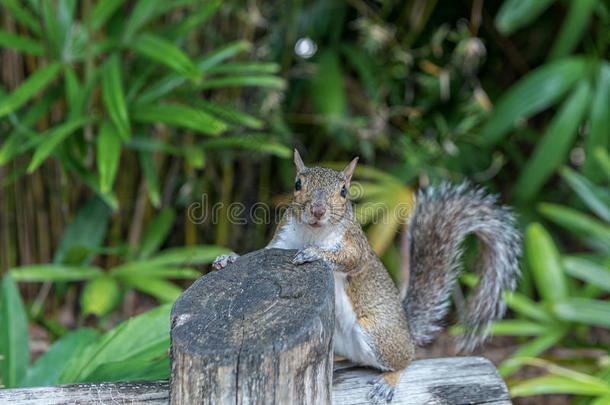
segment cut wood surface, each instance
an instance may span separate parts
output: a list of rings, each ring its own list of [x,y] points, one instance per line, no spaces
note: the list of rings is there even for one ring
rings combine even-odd
[[[330,401],[332,370],[332,353],[331,342],[334,325],[334,281],[330,269],[320,262],[297,266],[290,263],[297,251],[269,249],[252,252],[239,258],[225,269],[209,273],[196,281],[175,303],[171,315],[171,355],[170,400],[171,404],[217,404],[221,403],[254,404],[324,404]]]
[[[409,365],[398,387],[392,405],[449,404],[472,404],[505,405],[511,404],[506,386],[493,365],[486,359],[479,357],[452,357],[418,360]],[[0,404],[46,405],[75,404],[130,404],[163,405],[169,404],[169,386],[167,381],[147,382],[92,383],[58,386],[0,390]],[[367,383],[377,372],[373,370],[361,368],[345,363],[337,363],[333,377],[332,404],[342,405],[370,404],[365,397],[371,386]]]

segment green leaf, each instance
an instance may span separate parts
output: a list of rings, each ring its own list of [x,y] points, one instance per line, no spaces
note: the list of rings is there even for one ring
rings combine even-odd
[[[111,312],[120,302],[120,291],[117,281],[113,277],[102,275],[91,280],[85,285],[80,300],[82,312],[85,315],[93,314],[97,316],[103,316]]]
[[[290,158],[292,155],[292,150],[288,147],[278,142],[269,141],[265,135],[266,134],[245,134],[221,138],[208,140],[201,143],[201,146],[205,149],[210,149],[243,148],[273,154],[282,158]]]
[[[251,43],[241,40],[239,41],[233,42],[226,45],[213,51],[208,52],[207,54],[196,60],[196,64],[200,72],[204,73],[221,62],[234,56],[239,53],[251,48]]]
[[[604,190],[599,189],[586,178],[567,167],[561,167],[560,173],[564,180],[569,184],[572,189],[589,208],[602,219],[610,223],[610,207],[605,200]]]
[[[2,284],[0,306],[0,375],[2,379],[2,384],[7,388],[19,387],[25,375],[30,358],[28,327],[27,319],[24,307],[16,284],[13,278],[10,274],[6,274],[3,278]]]
[[[590,119],[590,130],[585,139],[585,155],[586,159],[583,171],[588,177],[595,179],[601,178],[600,174],[594,160],[594,151],[599,148],[607,151],[610,146],[610,114],[608,114],[608,105],[610,105],[610,63],[604,61],[601,66],[595,87],[595,93],[592,98],[591,102]]]
[[[183,149],[184,155],[189,166],[196,168],[203,168],[205,165],[205,153],[201,148],[194,145],[185,145]]]
[[[42,90],[49,82],[55,78],[61,67],[60,63],[52,63],[38,70],[30,76],[16,89],[7,96],[0,98],[0,117],[4,116],[14,111],[23,105],[31,98]]]
[[[549,312],[539,304],[533,301],[533,300],[518,292],[514,291],[515,292],[509,292],[504,294],[504,298],[507,306],[512,310],[523,316],[528,317],[541,322],[552,322],[553,318]]]
[[[515,84],[500,98],[486,123],[481,130],[480,137],[485,144],[492,145],[500,141],[506,133],[512,129],[516,122],[527,118],[549,107],[562,97],[577,81],[586,76],[591,62],[581,57],[572,57],[546,64],[532,71],[522,78]]]
[[[146,260],[138,261],[126,263],[112,269],[111,274],[120,278],[127,276],[151,278],[176,279],[198,279],[202,274],[190,268],[180,267],[159,266]]]
[[[527,201],[534,197],[547,179],[552,175],[554,171],[565,159],[576,138],[578,127],[584,117],[591,94],[591,88],[587,81],[583,81],[563,104],[547,128],[542,139],[538,144],[534,153],[521,172],[515,186],[515,199],[522,201]]]
[[[573,51],[573,50],[581,39],[592,18],[593,12],[598,3],[598,0],[581,0],[576,2],[570,2],[568,12],[566,18],[561,25],[561,29],[558,36],[553,45],[549,54],[549,59],[556,59],[564,57]]]
[[[597,147],[593,154],[598,164],[606,176],[608,181],[610,181],[610,155],[607,150],[601,147]]]
[[[522,320],[505,320],[492,323],[490,329],[490,333],[495,336],[499,335],[502,336],[535,336],[543,334],[549,330],[544,324]]]
[[[80,128],[91,119],[87,118],[77,118],[52,128],[42,135],[43,139],[37,147],[27,169],[27,173],[31,173],[39,167],[54,150],[57,146],[76,130]]]
[[[253,129],[260,129],[264,126],[264,122],[257,118],[247,114],[237,109],[213,103],[210,103],[200,99],[193,101],[197,107],[207,111],[214,115],[219,117],[229,123],[241,125]]]
[[[502,363],[498,368],[500,375],[504,378],[506,378],[521,368],[521,364],[515,362],[512,360],[524,357],[530,357],[537,356],[550,347],[554,345],[562,339],[566,333],[565,328],[558,328],[552,330],[545,334],[525,344],[521,345],[517,351],[512,354],[510,358]]]
[[[205,72],[208,74],[247,74],[251,73],[266,74],[274,74],[279,72],[280,68],[277,63],[263,62],[235,62],[233,63],[227,63],[211,67]]]
[[[58,384],[59,377],[64,371],[70,360],[73,356],[77,355],[86,347],[95,341],[97,337],[97,331],[90,328],[83,328],[68,333],[58,340],[54,342],[51,346],[36,362],[28,371],[25,379],[21,386],[26,387],[45,386]]]
[[[539,16],[555,1],[553,0],[504,0],[495,18],[495,24],[499,31],[505,35],[509,35],[521,28],[526,26],[533,22]]]
[[[311,85],[311,93],[316,109],[332,122],[340,119],[345,116],[347,109],[347,104],[345,92],[343,86],[343,74],[341,70],[341,65],[337,54],[333,51],[328,51],[321,54],[318,61],[318,74],[314,76]]]
[[[72,221],[64,231],[62,238],[53,258],[53,262],[57,264],[67,262],[68,254],[73,247],[98,248],[102,243],[105,237],[107,230],[111,212],[107,205],[98,198],[93,198],[79,210],[77,214]],[[93,258],[90,254],[73,264],[86,264],[91,262]]]
[[[100,365],[119,361],[136,360],[152,360],[166,355],[169,347],[169,322],[171,305],[163,305],[126,321],[105,334],[76,358],[72,359],[70,363],[58,381],[61,384],[86,381]]]
[[[610,393],[610,387],[601,380],[595,382],[572,378],[564,376],[556,376],[550,375],[540,377],[532,378],[512,386],[510,390],[511,397],[525,396],[547,394],[562,394],[585,395],[601,395]]]
[[[549,233],[545,230],[543,226],[537,223],[530,224],[526,231],[525,245],[526,249],[526,256],[539,293],[544,300],[552,302],[566,298],[568,295],[567,283],[562,268],[558,251]]]
[[[124,0],[103,0],[96,2],[94,7],[91,13],[91,18],[90,22],[92,30],[96,30],[103,26],[106,22],[124,2]]]
[[[11,11],[12,14],[15,18],[18,21],[29,28],[32,32],[39,36],[42,34],[41,26],[36,17],[25,7],[21,4],[22,2],[15,0],[2,0],[2,4]]]
[[[154,18],[157,9],[161,8],[164,1],[158,0],[138,0],[135,4],[131,12],[129,19],[124,26],[123,41],[127,43],[131,42],[133,37],[140,29]]]
[[[162,38],[149,33],[141,35],[130,44],[130,48],[147,58],[165,65],[179,73],[187,77],[192,81],[197,82],[201,80],[198,68],[190,58],[181,50],[171,43]]]
[[[126,381],[155,380],[168,379],[170,367],[169,362],[169,357],[165,357],[157,360],[129,360],[104,363],[99,366],[88,375],[84,382],[111,382]]]
[[[11,48],[23,52],[38,56],[42,56],[45,50],[43,45],[37,41],[30,38],[14,34],[1,30],[0,31],[0,47]]]
[[[137,106],[133,112],[133,119],[137,121],[152,123],[161,122],[173,126],[181,127],[194,130],[198,132],[210,135],[217,135],[226,130],[228,126],[220,120],[205,112],[181,105],[175,104],[170,104],[166,105],[145,105]]]
[[[121,280],[127,285],[135,288],[140,291],[150,295],[156,298],[161,302],[168,303],[173,303],[179,297],[182,292],[182,289],[175,285],[167,281],[158,278],[139,276],[121,276]]]
[[[204,26],[204,25],[208,20],[218,9],[222,4],[222,0],[212,0],[206,2],[200,6],[188,12],[185,18],[184,18],[168,30],[167,37],[173,40],[184,37],[196,28]]]
[[[145,259],[149,257],[158,250],[165,240],[173,224],[175,216],[174,210],[170,208],[166,208],[160,212],[148,226],[142,238],[138,253],[138,259]]]
[[[233,76],[209,79],[205,79],[201,84],[196,87],[199,89],[206,89],[230,87],[241,87],[245,86],[268,87],[280,89],[284,89],[286,85],[285,80],[277,76],[267,75],[247,75],[242,76]]]
[[[36,265],[21,266],[10,270],[11,273],[15,280],[22,282],[38,282],[51,281],[55,282],[62,281],[78,281],[90,279],[98,276],[102,274],[102,270],[96,267],[80,266],[71,266],[56,264],[40,264]]]
[[[117,54],[113,54],[109,59],[103,70],[101,83],[103,100],[111,119],[118,131],[120,136],[125,140],[129,140],[130,136],[130,126],[126,103],[122,85],[120,66],[120,62]]]
[[[97,166],[100,178],[100,189],[102,193],[107,193],[112,190],[117,170],[119,165],[121,149],[121,139],[112,124],[106,121],[102,123],[97,139]]]
[[[140,166],[146,180],[147,189],[149,196],[151,202],[154,207],[158,208],[161,204],[161,200],[158,177],[155,166],[152,153],[150,152],[142,151],[138,154],[139,156]]]
[[[183,265],[212,263],[217,256],[229,253],[229,250],[221,247],[210,245],[201,245],[197,246],[191,246],[166,249],[148,260],[151,265],[158,266],[177,264]]]
[[[555,204],[547,203],[541,203],[538,207],[539,212],[553,222],[570,230],[578,234],[585,239],[594,242],[595,247],[601,250],[610,251],[610,227],[594,218],[571,208]]]
[[[557,302],[552,305],[552,309],[556,316],[563,320],[604,327],[605,328],[610,328],[610,306],[610,302],[598,300],[582,298],[569,298],[564,300]]]
[[[589,260],[575,257],[567,257],[563,259],[563,267],[566,269],[566,273],[583,281],[591,284],[610,292],[610,268],[605,268]]]

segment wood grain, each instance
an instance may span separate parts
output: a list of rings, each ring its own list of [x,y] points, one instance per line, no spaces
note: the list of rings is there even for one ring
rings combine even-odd
[[[172,310],[170,398],[171,404],[285,404],[289,403],[318,404],[330,403],[332,371],[332,335],[334,327],[333,277],[329,269],[320,262],[297,266],[290,264],[296,251],[269,249],[253,252],[241,257],[226,269],[210,273],[196,281],[176,302]]]
[[[493,365],[486,359],[479,357],[452,357],[418,360],[410,364],[401,381],[391,405],[456,404],[507,405],[511,403],[506,386]],[[93,383],[69,385],[63,386],[0,390],[0,404],[12,403],[28,405],[99,404],[130,404],[167,405],[169,401],[169,386],[167,381],[147,382]],[[332,404],[342,405],[371,404],[365,399],[370,386],[367,382],[378,372],[373,370],[356,367],[348,363],[337,363],[335,367],[332,392]]]

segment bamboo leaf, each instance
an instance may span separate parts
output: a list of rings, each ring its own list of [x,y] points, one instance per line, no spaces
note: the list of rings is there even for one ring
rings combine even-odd
[[[610,394],[610,387],[601,380],[597,382],[585,381],[578,379],[562,376],[555,376],[552,375],[532,378],[511,387],[510,391],[511,397],[525,396],[547,394],[562,394],[585,395],[597,395]]]
[[[610,328],[610,306],[610,302],[584,298],[569,298],[552,304],[552,309],[556,316],[562,320],[600,326],[606,328]]]
[[[10,10],[15,19],[21,23],[26,26],[34,33],[38,36],[41,36],[42,30],[37,18],[27,8],[22,5],[20,1],[16,0],[2,0],[3,5]]]
[[[54,150],[59,144],[75,131],[83,126],[90,119],[86,118],[78,118],[52,128],[43,137],[43,139],[37,147],[27,169],[27,173],[31,173],[39,167],[44,161]]]
[[[583,239],[595,242],[595,247],[601,250],[608,251],[610,248],[610,227],[594,218],[571,208],[555,204],[547,203],[541,203],[538,207],[540,213],[555,223],[568,229],[580,235]]]
[[[610,268],[605,268],[589,260],[573,257],[568,257],[563,259],[563,265],[566,271],[566,273],[583,281],[592,284],[609,292],[610,292]]]
[[[604,195],[603,191],[599,189],[586,178],[567,167],[562,167],[560,173],[563,178],[580,198],[594,213],[607,222],[610,222],[610,207],[604,199]]]
[[[39,282],[50,281],[57,282],[76,281],[87,280],[98,276],[102,274],[102,270],[96,267],[82,266],[72,266],[56,264],[41,264],[37,265],[22,266],[9,270],[16,281],[25,282]]]
[[[138,153],[141,168],[145,178],[148,192],[150,200],[153,206],[158,208],[161,204],[161,198],[160,193],[158,176],[156,170],[152,154],[153,153],[142,151]]]
[[[97,337],[97,331],[90,328],[82,328],[68,333],[53,343],[49,349],[45,352],[27,372],[25,380],[21,386],[26,387],[46,386],[57,384],[60,376],[64,371],[71,358],[76,355],[89,345],[95,341]]]
[[[108,62],[103,71],[101,84],[104,103],[112,121],[117,129],[122,139],[129,140],[130,136],[130,126],[126,103],[122,85],[120,66],[120,62],[116,54],[109,58]]]
[[[100,365],[87,376],[84,382],[108,382],[127,381],[154,380],[169,379],[169,357],[166,356],[157,360],[131,360],[111,362],[105,363]]]
[[[8,95],[0,98],[0,117],[4,116],[14,111],[23,105],[31,98],[38,93],[52,80],[53,80],[59,71],[61,66],[59,63],[52,63],[36,71],[16,89]]]
[[[540,323],[521,320],[506,320],[502,321],[498,321],[493,323],[490,328],[490,333],[495,336],[535,336],[543,334],[548,331],[548,327]]]
[[[520,120],[526,119],[552,105],[579,80],[587,74],[590,64],[586,59],[578,57],[572,57],[546,64],[532,71],[522,78],[514,85],[500,98],[487,122],[481,130],[480,137],[485,144],[492,145],[500,141],[507,132]]]
[[[534,21],[555,1],[553,0],[504,0],[495,18],[495,24],[499,31],[505,35],[509,35],[521,28],[525,27]]]
[[[601,147],[597,147],[594,151],[593,155],[596,161],[606,176],[608,181],[610,181],[610,155],[607,150]]]
[[[214,103],[210,103],[203,100],[193,100],[196,106],[230,123],[235,124],[242,125],[252,129],[260,129],[264,126],[264,122],[257,118],[243,112],[237,109]]]
[[[185,106],[176,104],[168,104],[166,105],[143,105],[135,107],[132,115],[134,120],[142,122],[154,123],[159,122],[174,126],[192,129],[198,132],[210,135],[217,135],[226,130],[227,126],[224,122],[202,111]]]
[[[264,134],[245,134],[221,138],[207,140],[201,143],[201,146],[205,149],[243,148],[273,154],[282,158],[289,158],[292,154],[292,150],[288,147],[280,143],[267,140]]]
[[[121,279],[127,285],[135,288],[140,291],[150,295],[154,297],[163,303],[171,303],[175,302],[182,292],[182,289],[175,285],[167,281],[158,278],[139,276],[136,277],[132,276],[122,276]]]
[[[97,166],[100,178],[100,189],[102,193],[107,193],[112,190],[115,177],[119,164],[121,149],[121,139],[115,130],[112,124],[108,122],[103,122],[100,129],[97,139]]]
[[[96,2],[94,7],[91,13],[91,26],[92,30],[96,30],[103,26],[106,22],[116,11],[124,2],[124,0],[103,0]]]
[[[210,245],[200,245],[198,246],[179,247],[166,249],[149,259],[148,262],[153,266],[178,265],[203,264],[212,263],[217,256],[229,253],[228,249]]]
[[[145,260],[126,263],[112,269],[111,274],[119,278],[127,276],[136,277],[154,278],[173,279],[195,279],[200,277],[201,273],[193,269],[184,267],[157,266],[157,265],[146,260]]]
[[[253,74],[251,73],[260,74],[273,74],[278,73],[280,68],[277,63],[261,62],[236,62],[234,63],[226,63],[211,67],[205,71],[208,74]]]
[[[565,56],[572,52],[582,37],[585,30],[589,24],[594,10],[598,3],[598,0],[581,0],[576,2],[570,2],[568,12],[565,20],[561,25],[561,29],[558,36],[553,45],[549,54],[549,59],[557,59]]]
[[[534,319],[540,322],[552,322],[554,317],[544,308],[540,304],[535,302],[526,296],[515,291],[513,292],[505,293],[504,298],[507,306],[512,310],[520,314],[520,315]]]
[[[185,53],[170,42],[153,34],[147,33],[139,36],[130,44],[130,48],[147,58],[165,65],[179,73],[187,77],[192,81],[196,82],[200,81],[200,74],[198,68]]]
[[[506,378],[521,368],[521,364],[513,360],[523,357],[530,357],[537,356],[550,347],[554,345],[562,339],[566,332],[564,328],[558,328],[552,330],[545,334],[525,344],[520,346],[518,350],[512,354],[510,358],[502,363],[498,368],[500,375],[504,378]]]
[[[539,293],[544,300],[552,302],[564,299],[568,296],[568,290],[566,281],[561,264],[559,254],[551,237],[545,229],[539,223],[533,223],[527,228],[525,241],[526,255],[531,270]]]
[[[557,167],[563,162],[576,138],[578,127],[584,116],[590,98],[591,88],[587,81],[583,81],[561,107],[547,128],[542,139],[538,144],[534,153],[521,172],[515,186],[515,198],[521,201],[528,201],[536,194]]]
[[[14,34],[1,30],[0,31],[0,47],[4,47],[14,49],[23,52],[31,54],[36,56],[40,56],[44,54],[44,48],[42,44],[37,41],[30,38]]]
[[[166,208],[158,214],[148,226],[142,238],[139,249],[138,255],[138,259],[145,259],[149,257],[158,250],[165,240],[173,224],[175,216],[174,210],[170,208]]]
[[[144,26],[154,18],[156,10],[162,7],[164,1],[158,0],[138,0],[135,4],[131,12],[129,19],[125,25],[122,37],[124,42],[129,43],[132,41],[134,35]]]
[[[590,130],[585,139],[585,155],[586,159],[583,171],[589,178],[596,179],[601,178],[600,174],[593,158],[596,148],[608,150],[610,146],[610,114],[608,114],[608,107],[610,104],[610,63],[602,62],[595,87],[595,93],[592,97],[590,115]]]
[[[206,73],[210,69],[225,60],[230,58],[239,53],[251,48],[251,43],[242,40],[230,43],[222,47],[208,53],[202,57],[196,60],[196,64],[200,72]]]
[[[281,89],[285,88],[286,84],[284,79],[276,76],[266,75],[245,75],[243,76],[237,76],[225,77],[210,79],[205,79],[201,84],[197,86],[200,89],[207,89],[229,87],[256,86],[257,87],[267,87]]]
[[[19,386],[25,376],[26,371],[30,358],[28,328],[26,313],[16,284],[11,274],[5,274],[2,281],[0,303],[0,343],[0,371],[3,385],[7,388],[13,388]]]
[[[112,277],[104,275],[101,275],[89,281],[83,290],[80,301],[81,305],[81,309],[84,315],[93,314],[97,316],[102,316],[111,312],[120,302],[120,291],[117,281]]]

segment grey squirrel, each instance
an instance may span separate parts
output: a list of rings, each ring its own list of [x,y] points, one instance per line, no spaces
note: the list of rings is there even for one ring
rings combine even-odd
[[[470,190],[466,184],[455,186],[444,184],[437,188],[430,187],[419,193],[417,204],[408,225],[409,255],[408,284],[399,290],[374,252],[355,216],[348,198],[348,191],[358,158],[353,159],[343,172],[321,167],[306,167],[295,148],[294,159],[297,171],[293,198],[267,248],[299,249],[292,263],[299,264],[320,260],[326,261],[333,270],[335,285],[335,318],[334,353],[357,363],[384,371],[372,383],[369,398],[376,403],[391,401],[402,373],[414,357],[415,347],[429,343],[442,328],[441,323],[450,306],[449,299],[460,272],[461,244],[469,233],[479,238],[479,259],[476,272],[481,279],[468,299],[466,314],[460,317],[466,331],[458,340],[458,350],[471,350],[484,340],[490,321],[501,318],[506,310],[502,298],[503,290],[514,290],[519,275],[520,237],[514,225],[515,219],[506,207],[497,206],[495,196],[487,195],[480,189]],[[234,253],[217,257],[214,266],[218,269],[224,268],[239,256]]]

